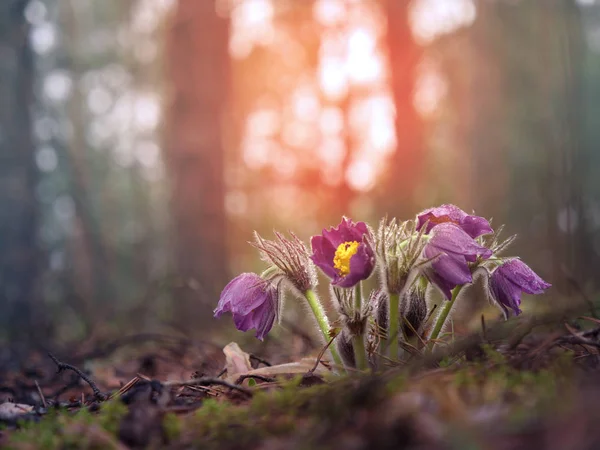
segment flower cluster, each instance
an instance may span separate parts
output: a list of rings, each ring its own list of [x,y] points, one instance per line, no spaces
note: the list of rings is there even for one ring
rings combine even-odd
[[[443,205],[420,212],[415,219],[403,222],[383,219],[375,232],[365,222],[354,222],[345,216],[338,226],[327,229],[310,239],[310,250],[295,234],[289,239],[276,232],[276,240],[269,241],[256,234],[255,245],[269,266],[262,274],[244,273],[232,280],[224,289],[215,311],[216,318],[228,311],[232,314],[235,326],[243,332],[255,328],[257,337],[262,340],[269,332],[278,317],[283,292],[288,291],[307,302],[326,342],[335,336],[316,292],[317,280],[316,267],[329,279],[332,299],[339,315],[335,323],[341,324],[341,333],[336,346],[329,347],[335,364],[367,368],[378,344],[383,352],[389,346],[390,357],[398,357],[399,343],[417,336],[422,343],[424,338],[435,343],[462,288],[473,283],[473,274],[477,271],[486,274],[488,298],[499,306],[506,318],[511,311],[520,315],[521,293],[540,294],[551,286],[517,257],[504,257],[499,254],[512,242],[514,237],[498,243],[499,230],[494,231],[489,221],[482,217],[468,214],[454,205]],[[446,300],[433,325],[427,323],[433,311],[428,311],[426,298],[432,288],[437,289]],[[363,282],[374,274],[378,274],[379,285],[363,300]]]

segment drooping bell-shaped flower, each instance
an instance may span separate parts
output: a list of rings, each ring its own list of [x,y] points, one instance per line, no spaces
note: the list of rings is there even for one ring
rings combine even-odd
[[[480,245],[456,224],[449,222],[439,224],[432,228],[429,241],[423,249],[423,255],[426,260],[432,260],[431,264],[425,267],[424,273],[431,282],[438,287],[447,299],[451,299],[451,292],[454,287],[472,282],[472,274],[467,262],[475,262],[478,256],[487,259],[492,255],[492,251]]]
[[[520,305],[522,291],[531,294],[540,294],[552,285],[542,279],[530,268],[520,260],[515,258],[509,260],[492,271],[489,281],[489,288],[493,298],[503,310],[506,315],[508,314],[508,308],[512,309],[516,315],[521,313]]]
[[[425,210],[417,215],[417,230],[419,230],[427,223],[426,233],[428,233],[437,225],[448,222],[456,224],[471,237],[474,238],[494,232],[488,221],[482,217],[468,214],[464,211],[456,206],[451,204],[445,204],[438,207]]]
[[[262,341],[271,329],[277,315],[278,307],[278,288],[272,282],[262,279],[259,275],[252,273],[242,273],[227,284],[221,294],[217,307],[214,311],[214,316],[218,318],[225,312],[232,312],[235,327],[241,331],[256,330],[256,337]]]
[[[344,217],[338,227],[327,230],[323,229],[322,235],[311,237],[312,254],[311,259],[328,277],[332,279],[332,284],[339,287],[348,288],[355,286],[360,281],[369,278],[375,266],[375,256],[369,240],[369,230],[364,222],[356,222]]]

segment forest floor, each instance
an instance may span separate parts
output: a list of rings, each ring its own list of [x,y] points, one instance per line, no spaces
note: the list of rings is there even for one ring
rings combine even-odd
[[[523,318],[487,327],[472,335],[461,338],[431,354],[416,355],[403,363],[370,373],[335,374],[317,354],[291,364],[272,365],[267,360],[245,353],[235,343],[224,350],[211,344],[155,335],[137,336],[84,352],[55,355],[33,353],[20,365],[0,360],[0,447],[19,449],[55,449],[64,448],[113,449],[142,448],[296,449],[598,449],[600,443],[600,321],[592,316],[556,314],[540,319]]]

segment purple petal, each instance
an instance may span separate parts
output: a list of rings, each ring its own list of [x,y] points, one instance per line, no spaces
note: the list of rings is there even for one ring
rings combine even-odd
[[[226,285],[221,294],[217,307],[214,312],[215,317],[219,317],[223,312],[232,312],[232,301],[244,294],[247,285],[253,281],[250,280],[255,280],[258,275],[251,273],[243,273],[233,279]]]
[[[355,241],[359,242],[362,241],[363,235],[368,232],[368,228],[364,222],[359,222],[355,223],[350,219],[344,217],[338,226],[334,228],[330,228],[329,230],[323,229],[322,236],[331,243],[334,248],[337,248],[342,243]]]
[[[494,232],[489,223],[485,218],[468,214],[456,206],[451,204],[447,204],[434,208],[430,208],[417,215],[417,230],[420,230],[423,225],[428,222],[426,233],[429,233],[435,227],[443,223],[453,223],[457,225],[473,238]]]
[[[466,216],[460,225],[463,230],[473,238],[475,238],[487,234],[493,233],[493,230],[487,219],[477,216]]]
[[[474,262],[479,254],[488,259],[492,253],[489,249],[480,245],[456,224],[448,222],[436,225],[433,229],[430,240],[424,249],[423,256],[427,259],[434,259],[425,273],[432,283],[440,289],[447,299],[451,299],[451,290],[456,286],[472,282],[472,275],[467,261]]]
[[[313,251],[311,258],[312,260],[328,277],[333,278],[340,277],[333,265],[333,261],[335,253],[335,249],[330,241],[322,236],[313,236],[311,239],[311,247]]]
[[[524,292],[531,294],[540,294],[551,285],[543,280],[524,263],[518,259],[512,259],[507,261],[493,271],[491,275],[489,284],[491,293],[493,297],[505,311],[509,308],[513,309],[516,315],[520,313],[521,293]]]
[[[223,312],[232,312],[235,327],[241,331],[247,331],[253,328],[257,329],[257,337],[262,340],[272,327],[277,310],[277,288],[254,273],[243,273],[231,281],[223,290],[215,312],[215,317],[219,317]]]
[[[231,281],[223,290],[221,296],[217,309],[222,304],[226,304],[228,309],[222,309],[219,313],[226,311],[230,311],[236,314],[245,315],[263,303],[266,295],[265,290],[265,281],[256,274],[252,273],[243,273]]]
[[[470,261],[474,261],[475,256],[480,255],[484,258],[489,258],[492,254],[491,250],[480,245],[457,225],[450,223],[443,223],[436,226],[433,230],[431,239],[429,245],[433,246],[447,253],[453,253],[465,256]]]
[[[455,285],[470,283],[473,281],[473,277],[464,257],[455,254],[441,253],[435,249],[430,247],[425,247],[425,257],[429,259],[438,256],[431,265],[431,266],[440,277]]]
[[[528,266],[519,259],[514,259],[505,263],[501,266],[498,269],[501,275],[509,280],[528,294],[540,294],[552,285],[542,279]]]
[[[253,312],[243,315],[234,313],[233,316],[234,324],[239,331],[245,332],[253,328],[254,328],[254,324],[255,320],[253,316]]]
[[[502,308],[507,312],[508,308],[512,309],[518,316],[521,312],[520,306],[521,300],[521,289],[513,283],[501,276],[496,276],[492,275],[490,279],[490,287],[493,296]]]
[[[456,284],[451,283],[439,276],[435,271],[431,269],[426,269],[425,274],[431,283],[436,286],[440,290],[447,300],[451,300],[452,295],[452,291],[456,286]]]
[[[266,303],[254,311],[254,327],[256,330],[256,336],[261,342],[268,333],[272,327],[274,323],[276,315],[275,308],[271,305]]]
[[[363,222],[354,223],[351,219],[344,217],[338,226],[329,230],[323,229],[321,236],[313,236],[311,239],[311,246],[313,254],[311,256],[312,261],[332,280],[332,284],[342,287],[352,287],[361,280],[368,278],[374,269],[375,261],[374,253],[366,239],[369,232],[367,225]],[[338,247],[342,244],[348,242],[358,242],[359,246],[356,253],[350,259],[349,273],[342,277],[340,271],[334,267],[334,258]]]
[[[426,231],[428,234],[434,226],[444,222],[451,222],[459,225],[467,214],[459,208],[454,205],[448,204],[437,207],[428,209],[417,215],[417,230],[420,230],[423,225],[429,220]]]

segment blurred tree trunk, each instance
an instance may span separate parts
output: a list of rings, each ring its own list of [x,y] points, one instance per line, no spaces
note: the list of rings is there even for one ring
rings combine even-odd
[[[549,0],[543,4],[535,0],[525,0],[520,2],[478,2],[477,19],[467,32],[470,37],[467,46],[457,47],[459,56],[447,71],[468,67],[468,77],[463,79],[467,90],[454,93],[455,101],[467,103],[460,114],[464,136],[461,144],[470,150],[472,203],[477,212],[493,218],[496,224],[507,223],[509,232],[516,232],[528,238],[520,240],[518,252],[537,270],[563,292],[584,273],[583,263],[590,259],[590,245],[582,241],[587,227],[583,210],[583,181],[586,170],[581,149],[581,76],[583,44],[579,12],[574,0]]]
[[[547,197],[546,210],[548,225],[548,246],[553,248],[553,274],[556,286],[567,292],[573,292],[573,282],[581,287],[584,280],[596,278],[596,272],[586,263],[592,259],[593,248],[589,244],[589,231],[584,208],[584,186],[588,171],[582,144],[582,128],[581,112],[583,108],[582,93],[584,40],[580,12],[575,0],[554,0],[543,6],[533,2],[537,6],[539,25],[538,44],[542,49],[540,56],[542,72],[539,77],[541,86],[540,109],[547,109],[547,98],[552,99],[555,105],[550,116],[549,133],[544,134],[544,146],[548,151],[546,175],[543,180],[543,191],[552,194]],[[556,67],[550,77],[547,67]]]
[[[73,132],[67,144],[66,155],[70,181],[70,192],[75,206],[74,231],[69,243],[69,250],[71,254],[72,274],[72,288],[82,315],[86,317],[87,332],[93,333],[97,327],[110,320],[114,315],[115,303],[107,300],[114,298],[110,274],[111,260],[99,218],[95,212],[95,202],[93,198],[92,175],[85,136],[86,125],[89,120],[85,107],[85,100],[81,86],[84,70],[82,61],[85,53],[82,47],[82,30],[80,10],[81,6],[76,0],[61,1],[60,17],[67,38],[65,47],[69,63],[68,67],[73,77],[73,90],[67,104],[67,109]]]
[[[36,316],[42,316],[36,287],[40,268],[40,254],[37,247],[38,209],[35,193],[38,175],[35,163],[35,150],[31,132],[31,110],[33,99],[33,83],[34,79],[33,56],[29,43],[29,27],[24,18],[24,11],[28,0],[5,0],[0,3],[0,328],[16,339],[27,340],[42,330],[34,326]]]
[[[181,318],[200,317],[200,304],[213,308],[226,281],[227,271],[224,196],[224,166],[223,125],[229,87],[228,20],[216,14],[214,1],[179,0],[169,32],[168,53],[167,57],[172,83],[172,96],[168,111],[165,152],[172,183],[172,207],[176,236],[176,261],[178,272],[188,288],[182,293],[184,303],[177,311]]]
[[[414,107],[413,99],[417,77],[417,68],[422,55],[422,49],[413,38],[410,25],[409,16],[411,1],[386,0],[387,28],[387,39],[390,63],[391,77],[391,85],[393,93],[396,111],[396,118],[395,123],[397,142],[397,147],[390,164],[387,175],[387,181],[385,185],[385,199],[389,199],[386,205],[388,214],[399,217],[408,214],[415,213],[414,209],[417,202],[417,191],[422,181],[422,167],[425,156],[424,151],[424,133],[422,121]]]

